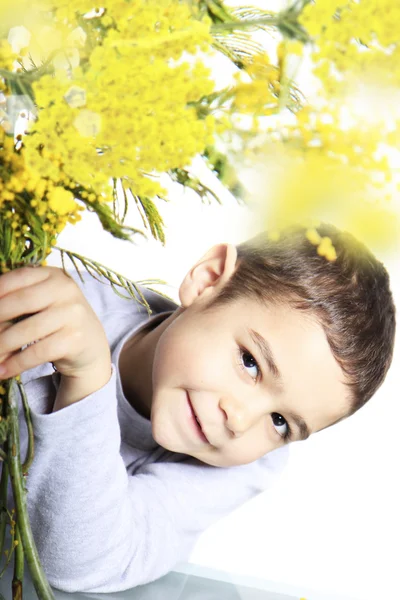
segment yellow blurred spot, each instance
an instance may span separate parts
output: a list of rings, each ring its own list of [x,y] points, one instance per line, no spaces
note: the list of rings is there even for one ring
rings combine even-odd
[[[73,108],[78,108],[86,104],[86,90],[78,86],[72,86],[67,92],[64,96],[67,103]]]
[[[330,238],[327,236],[323,237],[322,237],[320,245],[321,249],[322,247],[325,251],[327,250],[332,246],[332,242]]]
[[[75,118],[74,123],[75,127],[83,137],[91,137],[96,136],[100,132],[101,128],[101,116],[98,114],[88,110],[82,110],[79,115]]]
[[[294,54],[300,56],[303,54],[303,43],[297,40],[288,40],[287,43],[287,51],[292,54]]]
[[[80,62],[80,55],[78,49],[74,48],[69,48],[58,53],[55,57],[53,61],[54,67],[57,70],[62,70],[75,69],[79,66]]]
[[[318,150],[307,152],[305,158],[299,157],[298,151],[287,146],[279,148],[279,144],[271,142],[260,156],[260,164],[262,171],[258,201],[259,213],[267,228],[273,231],[281,229],[292,224],[304,224],[308,240],[316,246],[321,244],[318,253],[326,256],[330,261],[335,259],[331,240],[319,240],[314,230],[322,223],[330,223],[343,231],[347,231],[370,248],[372,252],[383,254],[399,250],[400,226],[399,210],[382,198],[384,194],[380,194],[370,185],[366,174],[351,165],[341,164],[334,158],[322,155]],[[264,185],[263,181],[268,181],[268,185]]]
[[[316,229],[312,228],[313,229],[308,229],[306,232],[306,236],[307,238],[312,244],[317,245],[321,242],[321,238]]]
[[[271,231],[270,233],[269,231],[268,238],[272,241],[278,241],[280,237],[280,233],[277,231]]]
[[[104,26],[112,25],[113,24],[113,20],[110,16],[106,15],[101,20]]]
[[[337,255],[335,250],[333,246],[326,252],[325,256],[327,259],[327,260],[332,262],[336,260],[337,259]]]
[[[27,47],[29,43],[31,38],[31,34],[27,28],[23,26],[17,26],[10,29],[8,36],[8,41],[12,48],[12,51],[15,53],[21,52],[22,49]]]
[[[85,31],[84,31],[82,27],[78,27],[72,31],[69,35],[67,39],[67,42],[73,45],[85,46],[84,45],[86,41],[87,37],[87,35]],[[104,18],[103,21],[104,23]]]

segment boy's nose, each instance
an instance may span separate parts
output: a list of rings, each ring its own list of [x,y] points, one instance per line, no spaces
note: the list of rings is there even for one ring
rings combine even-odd
[[[259,411],[256,410],[255,406],[252,408],[244,403],[231,398],[224,397],[220,402],[219,405],[221,409],[225,414],[226,421],[225,425],[236,437],[240,437],[250,428],[251,428],[260,417]]]

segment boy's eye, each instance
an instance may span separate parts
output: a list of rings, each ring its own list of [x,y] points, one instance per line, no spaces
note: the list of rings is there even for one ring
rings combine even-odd
[[[242,369],[247,371],[251,378],[256,382],[261,372],[257,362],[250,352],[243,348],[239,347],[239,365]]]
[[[290,430],[289,425],[286,420],[281,414],[277,413],[272,413],[271,416],[274,427],[278,434],[285,440],[287,440],[290,436],[291,431]],[[281,428],[285,428],[283,430],[283,432]]]
[[[259,378],[261,371],[256,360],[249,351],[244,348],[239,346],[238,351],[239,360],[238,363],[241,369],[246,371],[256,383]],[[285,443],[291,440],[292,431],[286,419],[281,414],[273,412],[271,415],[272,422],[275,430]],[[251,375],[250,370],[256,371]]]

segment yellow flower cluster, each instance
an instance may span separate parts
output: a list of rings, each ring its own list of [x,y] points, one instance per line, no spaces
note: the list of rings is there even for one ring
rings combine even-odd
[[[400,4],[387,0],[324,0],[319,0],[308,4],[301,13],[299,21],[313,37],[312,53],[313,71],[323,86],[320,96],[321,102],[316,110],[308,106],[297,113],[298,130],[304,143],[308,146],[319,144],[326,154],[335,155],[348,164],[370,173],[379,172],[378,178],[370,184],[378,188],[391,179],[392,174],[386,158],[377,160],[375,156],[379,144],[397,144],[400,140],[398,121],[391,126],[391,130],[383,125],[386,109],[371,110],[368,119],[362,119],[359,105],[352,116],[353,124],[349,127],[343,128],[340,117],[343,107],[347,107],[355,93],[358,104],[371,101],[372,89],[387,90],[387,99],[392,91],[388,86],[393,85],[397,88],[400,82],[400,41],[396,24],[400,16]],[[360,97],[360,83],[364,84],[364,97]],[[395,122],[400,120],[400,113],[394,116]]]
[[[315,39],[311,48],[312,69],[323,86],[313,105],[305,103],[300,110],[295,110],[294,119],[267,127],[267,144],[261,147],[270,189],[274,188],[270,174],[275,167],[277,193],[272,198],[267,222],[269,226],[298,221],[305,217],[321,215],[355,234],[377,250],[386,250],[398,243],[399,220],[389,203],[394,199],[395,175],[387,156],[379,150],[383,144],[396,145],[400,142],[399,123],[395,123],[392,130],[386,124],[387,108],[366,111],[365,102],[374,101],[373,90],[389,81],[398,87],[400,70],[398,56],[400,41],[396,29],[396,16],[400,16],[400,6],[384,0],[378,4],[376,0],[318,0],[306,6],[298,20]],[[294,56],[303,54],[298,41],[284,39],[277,47],[278,64],[282,91]],[[306,236],[318,246],[318,252],[327,257],[335,255],[328,241],[319,240],[311,227]],[[360,97],[360,84],[362,80],[371,86],[365,85],[366,94],[370,92],[372,97]]]
[[[341,123],[341,108],[338,104],[331,101],[318,108],[305,105],[296,115],[296,125],[287,127],[293,145],[301,148],[302,152],[307,151],[325,156],[335,162],[347,165],[362,176],[365,182],[364,191],[367,184],[381,194],[393,175],[387,157],[376,159],[375,154],[379,144],[385,141],[386,135],[379,124],[366,123],[361,120],[356,120],[345,128]]]
[[[251,63],[246,66],[243,73],[239,71],[234,75],[236,82],[234,89],[234,98],[232,109],[240,113],[249,113],[256,117],[269,115],[277,112],[279,106],[278,99],[280,88],[280,72],[278,68],[272,64],[266,51],[264,54],[256,55]]]
[[[12,70],[14,61],[18,57],[12,51],[12,49],[8,41],[4,39],[0,39],[0,68],[7,70]],[[5,90],[7,88],[4,82],[0,77],[0,92]]]
[[[33,89],[39,110],[38,119],[30,126],[29,135],[24,140],[24,156],[28,166],[53,181],[59,181],[61,168],[66,177],[84,186],[106,202],[112,200],[111,178],[122,178],[122,184],[136,195],[151,197],[164,192],[157,179],[159,173],[188,165],[195,155],[213,142],[216,125],[212,115],[199,119],[196,109],[189,104],[214,91],[214,84],[198,53],[211,51],[210,22],[194,19],[188,2],[176,0],[156,0],[128,2],[104,0],[96,16],[86,20],[90,36],[85,37],[79,23],[93,5],[90,1],[74,0],[67,2],[55,1],[53,28],[64,27],[60,39],[69,41],[57,54],[55,77],[47,74],[34,82]],[[40,29],[33,38],[39,38]]]
[[[357,119],[345,129],[341,120],[344,94],[364,68],[380,68],[384,82],[398,82],[398,45],[394,23],[399,9],[386,0],[328,0],[309,2],[299,17],[299,22],[313,37],[312,58],[316,65],[314,71],[324,86],[317,107],[305,105],[299,111],[299,97],[293,80],[303,56],[303,43],[290,36],[277,44],[277,66],[265,51],[246,59],[234,85],[224,91],[226,103],[220,111],[211,108],[216,86],[203,60],[213,49],[209,18],[197,11],[201,3],[184,0],[103,0],[100,8],[93,9],[93,0],[43,0],[35,3],[36,16],[29,27],[30,39],[20,51],[19,59],[29,71],[31,59],[48,61],[55,71],[38,77],[32,86],[38,111],[36,122],[31,122],[18,154],[27,173],[40,173],[41,199],[52,214],[73,220],[77,215],[75,197],[99,204],[113,200],[111,180],[121,179],[123,187],[137,196],[150,198],[165,193],[159,182],[159,174],[174,170],[184,170],[198,153],[211,156],[216,134],[226,131],[230,144],[236,135],[250,150],[255,147],[254,136],[267,121],[261,117],[276,116],[286,105],[295,114],[294,124],[267,127],[267,140],[271,147],[270,162],[285,154],[296,167],[290,202],[282,202],[277,214],[302,216],[316,207],[316,198],[323,196],[344,209],[345,203],[335,201],[336,197],[374,202],[390,196],[386,189],[393,176],[387,158],[377,158],[376,150],[382,142],[393,143],[398,140],[400,127],[391,132],[383,131],[380,123],[370,124]],[[0,69],[11,69],[16,57],[0,35]],[[311,228],[308,233],[324,256],[334,256],[326,241],[317,239]],[[15,193],[8,178],[7,185],[3,182],[1,202],[11,202],[9,195]],[[29,6],[28,0],[15,0],[17,13]],[[5,3],[0,0],[0,18]]]
[[[68,222],[74,223],[82,218],[78,213],[84,209],[76,203],[71,192],[59,187],[51,180],[40,176],[38,172],[26,167],[22,152],[16,152],[13,139],[5,134],[4,130],[0,126],[0,220],[2,231],[2,238],[0,242],[0,251],[1,271],[5,272],[13,262],[18,262],[26,253],[27,247],[32,246],[34,239],[41,238],[42,243],[37,245],[43,254],[49,254],[57,236]],[[12,237],[7,240],[6,230],[12,231]]]
[[[372,71],[378,76],[381,83],[396,85],[400,84],[400,47],[397,23],[400,17],[400,4],[389,0],[319,0],[307,5],[300,15],[299,21],[314,38],[313,60],[317,63],[314,72],[325,85],[325,89],[332,95],[340,95],[350,79]]]

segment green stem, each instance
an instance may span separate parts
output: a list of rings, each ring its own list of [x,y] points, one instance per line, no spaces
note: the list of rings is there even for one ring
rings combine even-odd
[[[26,475],[32,463],[34,456],[34,434],[33,427],[31,419],[30,409],[24,387],[20,379],[16,379],[17,383],[22,399],[24,413],[27,426],[28,434],[28,447],[26,457],[24,462],[22,466],[22,473]]]
[[[211,14],[222,22],[226,22],[228,20],[232,20],[233,17],[222,4],[219,3],[214,0],[206,0],[205,4],[206,4],[208,10]]]
[[[283,19],[278,27],[283,35],[287,37],[301,41],[304,43],[310,42],[310,38],[306,31],[297,23],[292,21],[293,20]]]
[[[6,511],[9,518],[10,527],[11,543],[9,551],[4,551],[5,555],[7,556],[6,563],[0,573],[0,577],[1,579],[8,566],[14,553],[14,548],[15,548],[14,544],[15,538],[15,528],[13,528],[13,523],[15,526],[15,520],[14,522],[13,516],[7,509]]]
[[[2,470],[0,484],[0,562],[3,556],[3,553],[5,537],[5,532],[7,517],[7,502],[8,496],[7,496],[9,476],[8,462],[5,460],[2,465]],[[6,416],[7,404],[5,400],[5,396],[2,395],[2,402],[0,406],[0,414],[3,420]],[[7,458],[7,441],[5,441],[2,450]]]
[[[24,573],[24,551],[22,546],[20,534],[18,524],[16,524],[15,548],[14,553],[15,553],[14,562],[14,571],[12,583],[12,596],[13,600],[22,600],[23,579]]]
[[[271,17],[262,17],[254,19],[243,20],[233,21],[226,21],[222,23],[214,24],[210,26],[211,33],[221,31],[230,31],[238,29],[245,29],[254,27],[267,26],[275,27],[280,25],[283,20],[279,17]]]
[[[2,559],[3,553],[5,537],[5,533],[7,517],[7,494],[9,475],[9,471],[7,462],[3,462],[2,467],[2,471],[0,485],[0,560]]]
[[[246,19],[221,22],[212,24],[210,28],[211,34],[225,31],[226,32],[238,30],[243,30],[256,27],[276,27],[283,34],[296,39],[305,43],[309,42],[310,38],[306,31],[292,16],[286,12],[277,16],[268,16],[251,19]]]
[[[16,524],[18,527],[22,542],[23,550],[25,554],[29,570],[36,592],[40,600],[55,600],[54,595],[42,568],[30,525],[28,513],[20,459],[19,428],[18,407],[11,382],[8,391],[8,399],[7,412],[10,420],[8,438],[8,464],[10,472],[16,512]]]
[[[5,79],[12,81],[15,81],[21,78],[21,75],[12,72],[4,69],[0,69],[0,76],[4,78]]]
[[[29,71],[26,70],[22,73],[18,73],[10,71],[4,69],[0,69],[0,76],[11,81],[18,82],[24,79],[29,83],[31,83],[39,79],[46,74],[52,74],[54,71],[54,66],[51,65],[52,61],[56,55],[60,50],[53,50],[48,58],[41,66]]]

